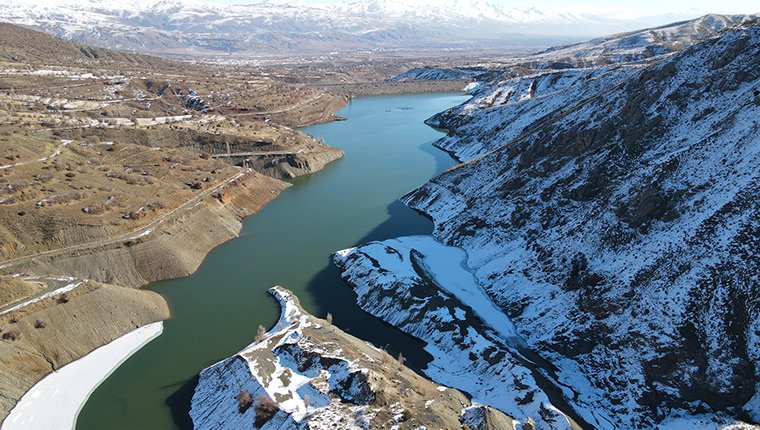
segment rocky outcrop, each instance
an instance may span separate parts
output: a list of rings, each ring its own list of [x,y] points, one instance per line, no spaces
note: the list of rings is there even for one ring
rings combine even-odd
[[[313,173],[322,169],[328,164],[343,157],[344,153],[342,150],[324,145],[308,148],[291,153],[275,155],[253,156],[242,157],[240,163],[250,166],[256,170],[274,178],[283,179],[291,179],[296,177]]]
[[[281,317],[275,328],[267,333],[261,332],[256,342],[236,355],[202,371],[192,401],[191,416],[196,429],[250,428],[269,429],[324,429],[333,428],[354,429],[377,429],[460,428],[465,422],[473,429],[494,429],[503,424],[512,425],[512,419],[497,411],[473,404],[459,391],[437,385],[421,377],[381,350],[342,331],[327,320],[318,319],[306,313],[292,293],[280,287],[269,290],[281,304]]]
[[[541,74],[490,88],[488,94],[502,93],[491,106],[481,104],[486,94],[435,119],[453,133],[439,144],[469,160],[406,196],[404,202],[434,219],[436,238],[468,251],[467,263],[488,295],[513,322],[528,346],[557,367],[556,383],[574,388],[576,394],[566,398],[578,413],[596,428],[650,428],[679,419],[714,427],[740,420],[757,421],[760,350],[757,283],[760,206],[758,202],[760,159],[760,108],[756,102],[760,76],[755,66],[760,58],[760,25],[750,23],[721,33],[672,56],[662,57],[648,65],[624,65],[596,70]],[[375,277],[361,281],[376,286]]]

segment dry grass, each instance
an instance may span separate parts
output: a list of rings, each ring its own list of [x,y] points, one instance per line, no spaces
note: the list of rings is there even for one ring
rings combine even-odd
[[[19,301],[38,293],[41,289],[38,285],[16,278],[10,278],[0,277],[0,306],[5,306]]]

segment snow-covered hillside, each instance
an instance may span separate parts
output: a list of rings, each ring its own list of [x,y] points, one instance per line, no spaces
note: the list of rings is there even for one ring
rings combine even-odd
[[[276,326],[267,333],[260,332],[255,342],[241,352],[202,371],[192,399],[191,417],[195,429],[327,430],[336,428],[350,430],[397,429],[453,429],[466,425],[473,430],[502,430],[515,425],[511,418],[490,407],[474,404],[460,391],[435,384],[421,377],[382,350],[349,335],[332,325],[330,320],[317,319],[304,311],[293,293],[281,287],[274,287],[269,291],[281,304],[281,316]]]
[[[481,68],[448,68],[426,67],[421,68],[415,68],[386,80],[388,82],[421,81],[447,80],[468,79],[472,79],[486,71]]]
[[[571,429],[570,421],[552,402],[545,391],[544,375],[526,365],[522,339],[518,336],[512,323],[490,300],[464,265],[467,254],[463,250],[443,245],[430,236],[402,238],[367,244],[357,249],[349,249],[336,253],[334,260],[343,272],[343,278],[354,287],[361,307],[375,316],[426,342],[426,349],[434,358],[424,373],[435,381],[464,391],[472,395],[474,401],[494,407],[523,422],[533,420],[540,428]]]
[[[572,45],[553,47],[529,56],[504,59],[497,63],[476,64],[465,67],[423,67],[413,69],[389,79],[389,81],[412,81],[472,79],[480,82],[467,88],[480,99],[479,108],[491,107],[542,96],[548,89],[551,102],[557,102],[552,93],[563,90],[572,85],[572,81],[594,79],[617,68],[643,67],[648,63],[683,50],[690,46],[713,37],[727,28],[758,19],[757,15],[706,15],[696,19],[604,37]],[[476,139],[477,130],[463,128],[456,139]],[[523,112],[513,112],[524,124],[536,120]],[[455,109],[429,120],[433,126],[445,116],[451,116]],[[608,75],[612,80],[599,85],[614,85],[614,75]],[[498,146],[499,142],[489,142],[486,146]],[[564,97],[572,98],[579,95],[568,94]],[[470,103],[466,108],[471,109],[474,104]],[[574,72],[562,72],[574,68]]]
[[[574,45],[551,48],[530,58],[529,65],[533,68],[555,69],[573,67],[586,67],[637,61],[679,51],[709,38],[726,28],[757,19],[757,15],[719,15],[711,14],[692,20],[673,23],[654,28],[634,31],[595,39]]]
[[[609,12],[587,13],[572,12],[554,8],[518,7],[507,2],[484,0],[454,0],[411,2],[384,0],[308,3],[295,0],[285,1],[264,0],[244,5],[225,5],[189,0],[140,0],[124,3],[101,0],[72,0],[50,1],[10,0],[0,4],[0,20],[32,26],[74,41],[112,48],[169,54],[258,53],[291,53],[308,54],[365,49],[409,49],[507,46],[514,43],[525,44],[527,39],[516,34],[542,36],[595,35],[641,27],[640,22]]]
[[[595,428],[720,428],[743,421],[760,421],[760,167],[760,23],[745,22],[674,54],[660,56],[650,61],[554,71],[485,83],[472,100],[430,120],[452,132],[437,144],[467,161],[404,197],[405,203],[433,218],[435,238],[468,252],[466,264],[492,302],[513,322],[519,336],[557,372],[547,372],[578,414]],[[390,260],[398,252],[400,261],[418,252],[433,260],[436,254],[416,245],[402,247],[393,241],[365,245],[337,258],[347,280],[357,288],[359,303],[371,312],[432,343],[427,348],[448,348],[448,344],[429,334],[430,326],[420,318],[417,300],[409,300],[408,275]],[[431,376],[464,370],[473,364],[456,362],[434,370]],[[378,302],[403,307],[387,315]],[[382,290],[382,302],[364,293]],[[448,297],[444,287],[436,296]]]

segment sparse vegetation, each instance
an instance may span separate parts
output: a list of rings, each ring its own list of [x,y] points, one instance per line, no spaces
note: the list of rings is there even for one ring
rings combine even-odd
[[[255,409],[256,415],[254,423],[256,427],[261,427],[265,424],[280,410],[278,405],[271,399],[266,396],[262,395],[257,398],[255,405]]]
[[[266,329],[261,325],[259,325],[257,330],[257,334],[255,340],[258,342],[260,342],[264,340],[266,336]]]
[[[253,404],[253,398],[251,393],[247,390],[242,390],[236,397],[238,404],[238,409],[241,414],[246,412]]]
[[[21,338],[21,334],[19,331],[15,330],[12,330],[5,332],[1,335],[3,340],[16,341],[20,339]]]

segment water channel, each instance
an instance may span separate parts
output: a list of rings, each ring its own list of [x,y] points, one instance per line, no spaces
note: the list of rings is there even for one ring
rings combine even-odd
[[[422,368],[429,359],[420,342],[361,311],[355,303],[352,291],[341,280],[330,260],[331,252],[370,241],[415,234],[430,234],[432,227],[430,221],[399,203],[399,197],[455,163],[447,154],[432,147],[431,143],[441,134],[422,123],[431,115],[467,100],[465,95],[448,93],[366,97],[355,99],[338,114],[350,120],[312,126],[302,130],[345,150],[345,157],[315,174],[293,180],[293,186],[257,214],[245,220],[242,236],[213,250],[195,274],[185,278],[155,283],[147,288],[163,294],[171,308],[172,318],[164,323],[164,333],[127,360],[94,392],[79,416],[77,429],[167,429],[192,427],[187,414],[198,371],[235,353],[253,341],[259,324],[269,328],[278,318],[278,306],[266,293],[267,288],[278,283],[295,292],[307,310],[320,317],[331,311],[337,326],[359,337],[388,348],[392,354],[402,351],[413,367]]]

